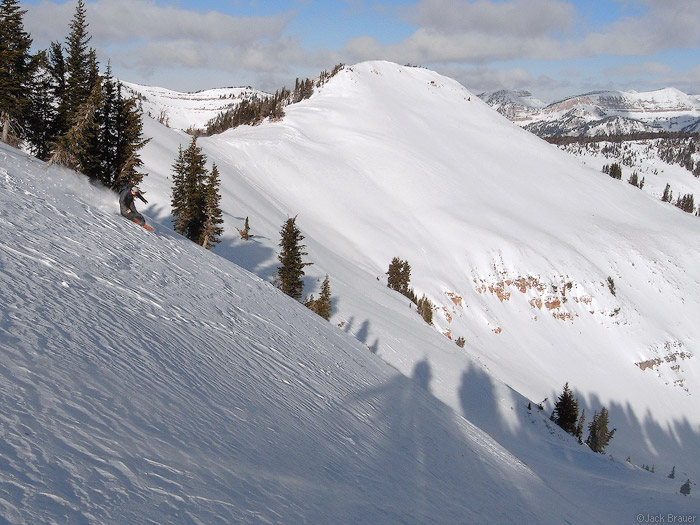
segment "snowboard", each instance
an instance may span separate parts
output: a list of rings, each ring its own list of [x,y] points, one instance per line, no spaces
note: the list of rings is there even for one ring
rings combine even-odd
[[[154,231],[154,228],[147,224],[144,224],[143,226],[146,230],[150,231]],[[133,222],[140,226],[141,226],[138,220],[136,219],[131,219]]]

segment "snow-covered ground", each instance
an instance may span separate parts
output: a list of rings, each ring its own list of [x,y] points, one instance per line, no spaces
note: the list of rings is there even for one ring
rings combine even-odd
[[[0,149],[0,277],[5,299],[0,320],[3,463],[0,469],[0,514],[10,521],[167,522],[467,522],[620,523],[699,514],[694,484],[690,498],[678,494],[682,482],[700,479],[699,368],[697,354],[700,284],[698,219],[590,168],[504,119],[457,83],[427,70],[374,61],[343,70],[308,100],[287,108],[284,120],[235,130],[197,142],[221,171],[226,235],[212,254],[169,231],[169,170],[187,134],[146,119],[146,213],[157,225],[153,235],[119,218],[115,197],[68,172],[43,166],[8,148]],[[305,294],[318,293],[322,276],[329,274],[334,308],[329,324],[266,284],[275,269],[279,230],[288,216],[296,216],[309,252]],[[552,402],[568,380],[589,417],[606,405],[616,431],[607,456],[593,453],[549,423]],[[394,255],[411,262],[413,287],[436,303],[435,327],[427,326],[403,297],[386,288],[385,272]],[[250,218],[252,241],[238,238],[246,216]],[[526,407],[547,398],[544,411]],[[462,350],[453,341],[461,335],[468,341]]]
[[[526,93],[505,90],[478,95],[491,106],[511,120],[540,136],[557,136],[561,135],[584,136],[626,134],[638,132],[681,131],[700,132],[700,96],[686,94],[675,88],[666,88],[648,92],[624,91],[603,91],[589,93],[546,104]]]
[[[598,170],[602,170],[604,166],[618,163],[622,170],[622,182],[627,182],[632,174],[637,173],[639,181],[644,177],[644,185],[642,189],[656,199],[661,199],[668,183],[673,193],[673,200],[686,194],[693,194],[696,201],[696,209],[700,203],[700,179],[694,176],[692,172],[678,164],[670,164],[659,158],[659,145],[665,148],[663,139],[628,141],[618,144],[607,142],[600,142],[585,144],[572,144],[561,146],[562,149],[574,155],[584,164]],[[700,151],[691,156],[695,165],[700,164]]]
[[[127,82],[122,82],[128,96],[134,94],[138,95],[145,115],[149,116],[166,126],[184,130],[190,129],[204,129],[209,121],[214,118],[222,112],[235,107],[242,99],[267,95],[249,87],[212,89],[191,93],[181,93],[163,88],[135,84]]]

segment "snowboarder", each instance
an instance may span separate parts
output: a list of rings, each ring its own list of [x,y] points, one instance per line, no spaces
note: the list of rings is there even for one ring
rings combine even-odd
[[[137,197],[145,203],[148,201],[143,196],[141,192],[137,187],[126,185],[120,190],[119,195],[120,211],[122,216],[137,223],[145,228],[150,229],[146,224],[144,217],[136,209],[134,203],[134,198]]]

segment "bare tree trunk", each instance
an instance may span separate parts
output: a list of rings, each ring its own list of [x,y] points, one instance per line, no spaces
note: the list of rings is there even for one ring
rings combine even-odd
[[[2,117],[3,124],[2,135],[2,142],[4,143],[8,143],[9,139],[10,121],[9,117],[7,114],[3,113],[1,117]]]

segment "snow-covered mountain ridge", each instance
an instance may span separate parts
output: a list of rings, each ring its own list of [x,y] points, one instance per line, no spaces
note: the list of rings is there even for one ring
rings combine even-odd
[[[575,388],[589,417],[603,405],[609,408],[617,433],[610,450],[613,454],[668,470],[675,464],[692,464],[699,432],[697,327],[692,320],[699,306],[700,276],[693,258],[700,243],[696,218],[588,167],[507,121],[456,82],[431,71],[372,61],[344,69],[306,101],[287,107],[285,119],[253,127],[244,126],[197,142],[220,170],[227,234],[216,252],[270,281],[275,268],[279,229],[286,218],[294,215],[307,241],[310,261],[305,294],[316,293],[325,274],[329,274],[335,303],[332,319],[407,376],[425,358],[435,379],[430,391],[457,411],[465,410],[459,387],[467,358],[478,358],[492,375],[534,401],[548,397],[547,411],[566,380]],[[436,306],[433,332],[467,339],[464,351],[451,343],[450,351],[406,332],[406,324],[423,323],[405,299],[385,289],[385,273],[393,256],[409,261],[416,295],[425,294]],[[153,138],[144,155],[149,176],[143,185],[152,197],[152,212],[165,221],[169,215],[169,172],[178,147],[192,138],[150,122],[145,133]],[[248,216],[255,242],[244,242],[236,234]],[[397,317],[387,316],[388,305],[404,304]],[[667,347],[683,349],[675,364]],[[640,365],[656,358],[662,362],[651,368]],[[615,295],[610,290],[609,279],[617,285]]]
[[[481,93],[480,97],[502,114],[519,125],[540,136],[593,136],[603,134],[612,135],[648,131],[700,131],[700,96],[686,94],[673,87],[649,92],[600,91],[572,97],[546,105],[530,96],[522,96],[521,92],[503,90],[492,93]]]

